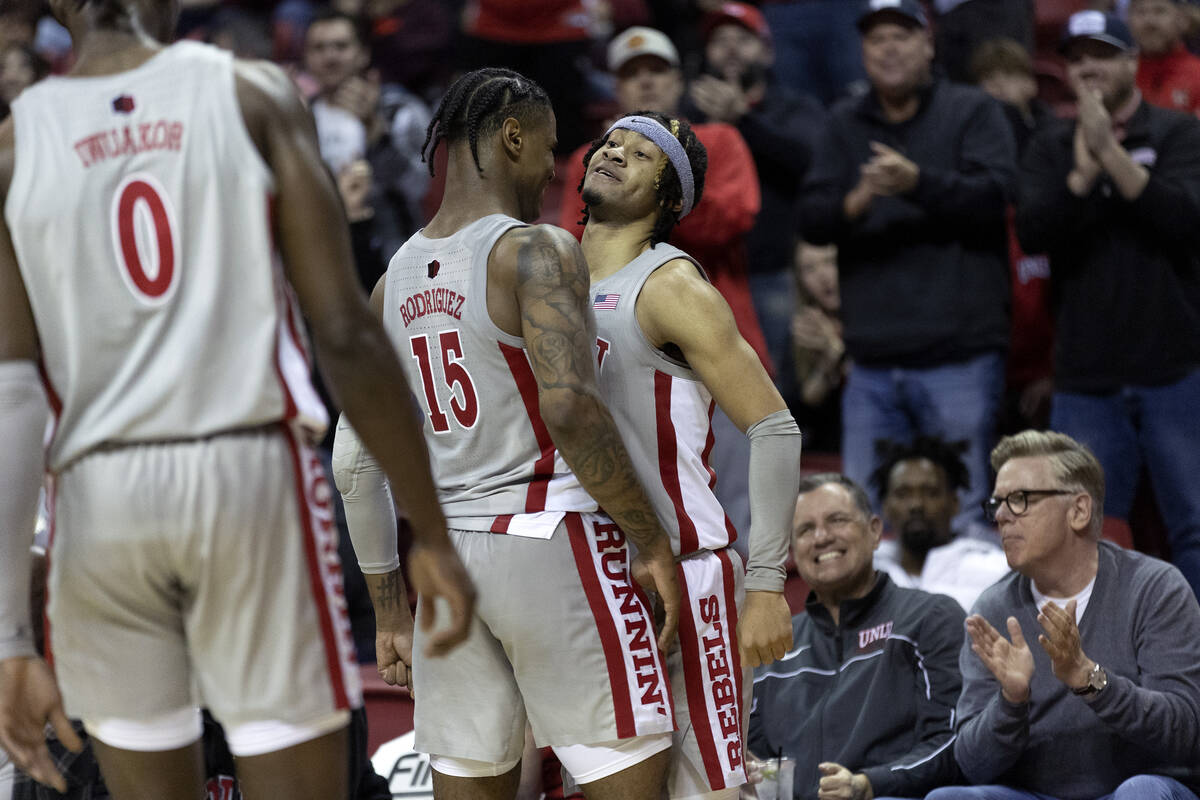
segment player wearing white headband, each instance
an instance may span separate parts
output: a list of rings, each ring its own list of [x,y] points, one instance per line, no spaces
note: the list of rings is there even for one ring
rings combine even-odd
[[[750,668],[782,657],[791,645],[790,612],[782,593],[789,532],[799,479],[800,435],[795,422],[752,348],[741,338],[729,307],[694,258],[665,242],[672,228],[701,199],[708,155],[686,121],[642,111],[617,121],[589,152],[582,190],[586,221],[582,244],[589,266],[597,325],[601,391],[627,443],[635,469],[673,543],[682,593],[679,638],[667,656],[676,713],[675,745],[669,776],[670,798],[734,798],[745,781],[743,739],[751,689]],[[737,534],[712,491],[716,479],[707,462],[712,447],[711,416],[716,404],[750,437],[751,531],[747,569],[730,546]]]

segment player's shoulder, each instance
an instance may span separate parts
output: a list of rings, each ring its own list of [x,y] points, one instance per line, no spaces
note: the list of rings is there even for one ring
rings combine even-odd
[[[500,236],[493,251],[493,257],[509,263],[519,264],[530,259],[561,259],[567,256],[574,262],[576,253],[580,250],[579,243],[570,233],[559,227],[549,224],[516,225]]]
[[[694,303],[706,304],[721,298],[720,294],[705,278],[695,263],[687,258],[680,256],[666,262],[654,270],[646,280],[640,297],[652,302],[658,301],[673,307],[694,310]]]

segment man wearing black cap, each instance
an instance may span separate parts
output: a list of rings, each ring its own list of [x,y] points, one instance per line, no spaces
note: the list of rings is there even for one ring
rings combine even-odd
[[[987,483],[986,453],[991,441],[1002,386],[1003,354],[1007,345],[1009,276],[1004,211],[1015,170],[1015,144],[999,104],[978,90],[932,77],[933,46],[924,12],[918,0],[872,0],[863,4],[859,23],[864,64],[872,91],[837,105],[820,140],[801,194],[801,228],[808,242],[838,244],[845,342],[853,363],[843,397],[843,467],[847,475],[864,486],[876,465],[876,439],[908,441],[917,433],[967,441],[971,489],[960,499],[963,509],[977,509]],[[959,523],[982,522],[982,514],[959,517]]]
[[[1070,17],[1063,44],[1070,80],[1078,97],[1078,122],[1062,122],[1038,134],[1028,146],[1020,174],[1017,228],[1024,249],[1050,254],[1056,322],[1055,389],[1050,426],[1087,444],[1096,454],[1108,478],[1107,516],[1128,520],[1141,467],[1146,466],[1167,529],[1172,561],[1200,595],[1200,497],[1194,489],[1200,474],[1200,296],[1200,122],[1193,116],[1148,105],[1135,87],[1137,55],[1129,29],[1114,16],[1086,10]]]

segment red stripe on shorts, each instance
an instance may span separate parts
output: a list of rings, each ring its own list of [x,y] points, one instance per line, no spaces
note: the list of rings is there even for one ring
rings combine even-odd
[[[685,555],[696,551],[699,547],[697,531],[685,508],[680,483],[677,460],[678,452],[677,434],[671,417],[671,392],[673,377],[657,370],[654,375],[656,423],[659,467],[664,487],[673,504],[679,531],[679,554]]]
[[[500,342],[499,347],[507,363],[525,407],[541,455],[534,464],[534,474],[528,488],[525,512],[529,513],[545,510],[549,482],[554,473],[555,446],[540,415],[538,400],[538,387],[536,379],[524,350]]]
[[[510,514],[504,514],[495,517],[491,526],[488,532],[495,533],[507,533],[509,526],[514,515]]]
[[[637,734],[625,665],[625,649],[619,637],[614,619],[598,575],[589,536],[582,519],[578,513],[567,513],[565,519],[573,554],[579,575],[600,636],[614,701],[614,710],[618,739],[631,738]]]
[[[329,599],[320,564],[320,555],[317,551],[316,531],[313,521],[305,484],[305,474],[301,460],[303,454],[289,429],[284,425],[283,430],[291,455],[294,478],[296,486],[300,520],[304,533],[305,552],[312,592],[321,631],[327,665],[336,709],[349,709],[349,702]],[[324,480],[323,474],[319,479]]]
[[[696,737],[711,790],[726,789],[724,771],[712,731],[713,720],[710,715],[706,697],[702,658],[699,641],[700,635],[693,610],[693,601],[689,591],[683,566],[678,565],[677,572],[681,592],[679,638],[690,722]]]
[[[726,634],[730,647],[736,691],[735,706],[737,713],[738,731],[739,738],[742,742],[743,770],[745,757],[744,722],[744,679],[736,635],[739,619],[736,600],[736,579],[734,573],[734,565],[727,551],[723,549],[715,551],[722,564],[722,573],[728,624]]]

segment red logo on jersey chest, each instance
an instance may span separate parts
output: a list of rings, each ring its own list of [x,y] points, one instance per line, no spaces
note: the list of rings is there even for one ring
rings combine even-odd
[[[427,266],[427,274],[429,279],[432,279],[436,277],[440,270],[440,262],[437,260],[432,260]]]
[[[121,113],[131,113],[135,108],[135,101],[130,95],[121,95],[113,99],[112,106],[114,112]]]

